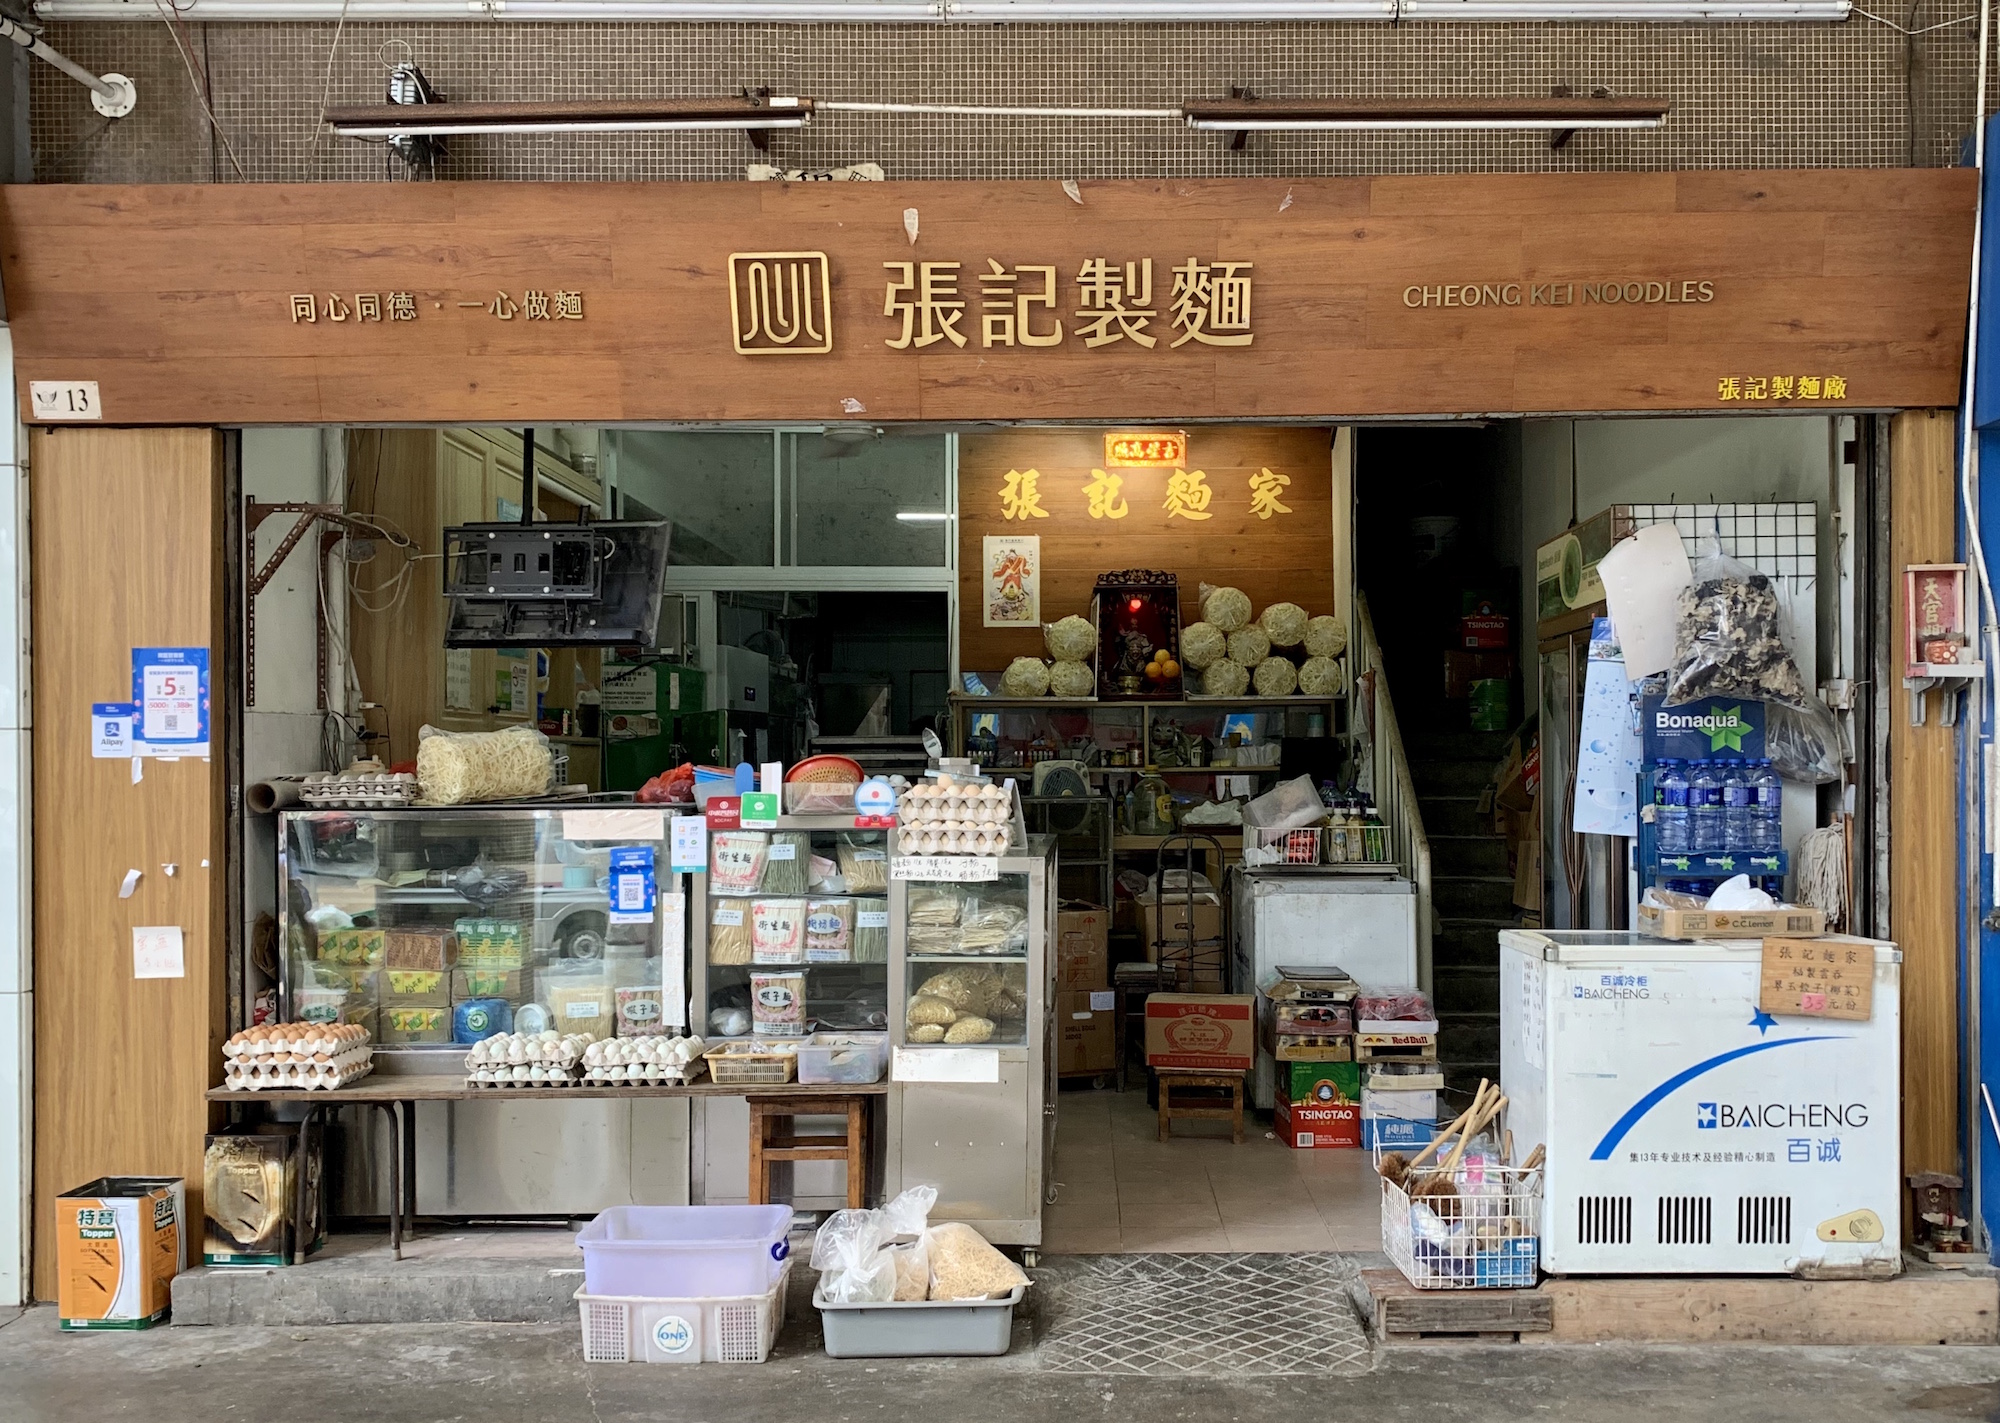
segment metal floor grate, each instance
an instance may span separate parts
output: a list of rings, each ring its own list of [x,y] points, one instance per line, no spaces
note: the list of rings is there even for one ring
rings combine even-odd
[[[1357,1271],[1352,1261],[1336,1254],[1139,1254],[1065,1257],[1048,1261],[1035,1275],[1044,1315],[1036,1366],[1045,1371],[1074,1374],[1174,1377],[1239,1377],[1291,1375],[1353,1376],[1370,1370],[1370,1349],[1347,1290]]]

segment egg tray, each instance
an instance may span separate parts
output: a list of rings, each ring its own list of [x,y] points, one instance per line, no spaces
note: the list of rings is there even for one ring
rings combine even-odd
[[[1011,832],[1006,824],[982,824],[970,829],[954,828],[960,822],[951,822],[946,826],[904,825],[899,832],[899,848],[906,854],[943,854],[998,855],[1005,854],[1011,844]]]
[[[232,1091],[287,1090],[334,1090],[345,1087],[371,1074],[373,1065],[371,1057],[339,1066],[327,1064],[292,1064],[252,1065],[246,1068],[232,1064],[225,1072],[223,1086]]]
[[[663,1086],[687,1085],[701,1077],[701,1060],[697,1059],[683,1065],[655,1064],[636,1064],[587,1068],[582,1080],[590,1085]],[[623,1072],[626,1076],[612,1076]]]
[[[564,1088],[578,1085],[582,1081],[574,1066],[568,1068],[546,1064],[524,1064],[489,1065],[466,1073],[466,1085],[470,1088],[502,1090],[536,1088]],[[538,1071],[543,1074],[539,1077],[533,1075]],[[513,1076],[517,1071],[523,1076]]]
[[[319,1066],[345,1069],[372,1059],[373,1043],[361,1040],[337,1052],[289,1052],[281,1050],[237,1054],[225,1058],[225,1071],[238,1066],[268,1068],[288,1066]]]

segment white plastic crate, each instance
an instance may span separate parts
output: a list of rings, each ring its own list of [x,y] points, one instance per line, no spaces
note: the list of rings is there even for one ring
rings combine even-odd
[[[769,1290],[757,1296],[674,1299],[592,1296],[579,1289],[574,1296],[580,1307],[584,1360],[589,1363],[632,1362],[665,1363],[761,1363],[767,1358],[783,1323],[790,1269],[788,1261]]]
[[[1533,1288],[1538,1281],[1542,1170],[1486,1166],[1484,1189],[1462,1178],[1457,1194],[1413,1198],[1393,1180],[1381,1177],[1383,1249],[1411,1283],[1419,1289]],[[1434,1160],[1415,1168],[1420,1179],[1439,1168]]]

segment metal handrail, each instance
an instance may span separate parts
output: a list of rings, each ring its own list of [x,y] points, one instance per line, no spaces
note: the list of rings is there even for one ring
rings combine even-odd
[[[1364,594],[1356,593],[1356,643],[1353,659],[1352,709],[1368,716],[1369,781],[1387,832],[1392,857],[1415,887],[1417,956],[1419,987],[1430,992],[1432,979],[1432,919],[1431,850],[1383,664],[1382,652]]]

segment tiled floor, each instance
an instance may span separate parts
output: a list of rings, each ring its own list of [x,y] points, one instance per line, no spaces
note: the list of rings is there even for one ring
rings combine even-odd
[[[1044,1209],[1044,1253],[1219,1252],[1379,1250],[1379,1198],[1370,1157],[1358,1149],[1291,1150],[1267,1134],[1268,1123],[1246,1114],[1244,1143],[1232,1144],[1226,1122],[1176,1122],[1172,1141],[1157,1141],[1157,1116],[1140,1088],[1126,1091],[1063,1091],[1058,1100],[1056,1156],[1052,1179],[1059,1184],[1055,1203]]]

